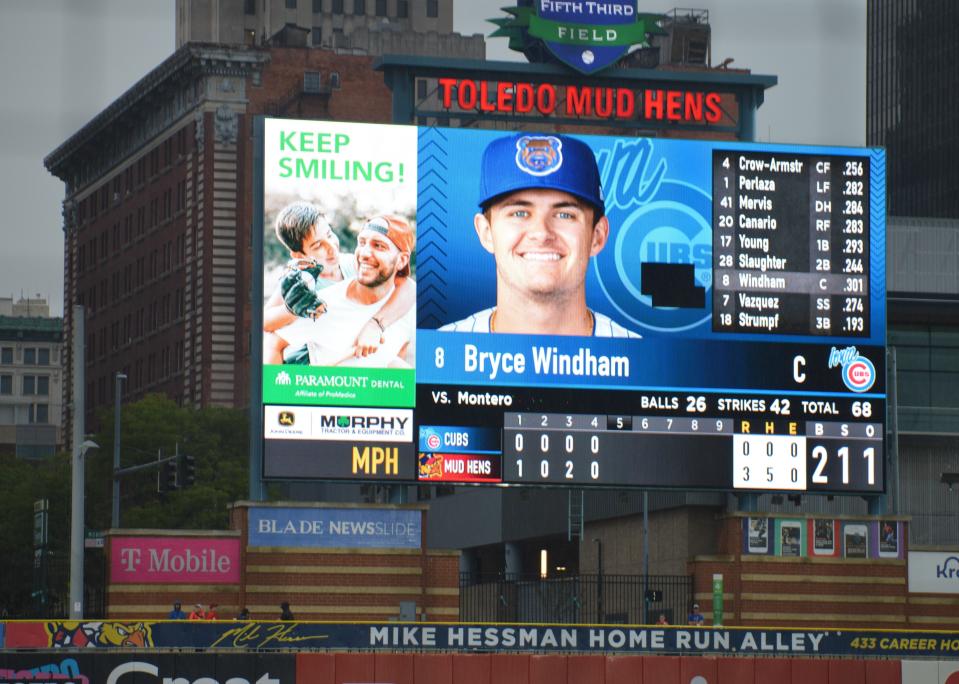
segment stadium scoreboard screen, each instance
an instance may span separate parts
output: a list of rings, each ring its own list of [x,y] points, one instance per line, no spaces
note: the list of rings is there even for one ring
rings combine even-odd
[[[885,488],[885,159],[883,150],[591,136],[267,120],[264,132],[262,255],[264,279],[262,388],[264,477],[369,480],[381,482],[665,488],[875,494]],[[341,266],[329,284],[304,280],[324,309],[304,312],[297,288],[305,249],[279,239],[278,220],[294,203],[313,206],[334,232],[327,250]],[[372,319],[379,344],[363,347]],[[288,317],[272,324],[271,307],[283,306]]]

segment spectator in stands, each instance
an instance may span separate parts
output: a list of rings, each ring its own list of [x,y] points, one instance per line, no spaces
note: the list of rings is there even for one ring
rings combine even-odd
[[[698,603],[694,603],[692,607],[692,612],[688,616],[688,625],[693,626],[704,626],[704,616],[700,612],[700,607]]]
[[[290,606],[288,602],[285,601],[280,604],[281,609],[281,613],[280,620],[287,621],[293,621],[296,619],[290,609]]]
[[[660,613],[656,622],[657,625],[669,625],[669,623],[664,613]]]
[[[214,603],[211,603],[209,608],[206,612],[205,616],[207,620],[216,621],[218,617],[216,610],[218,604]]]
[[[189,614],[188,619],[192,621],[193,620],[206,620],[206,613],[204,609],[202,604],[198,603],[194,605],[194,610]]]
[[[238,614],[235,619],[239,621],[247,621],[251,620],[251,616],[247,607],[243,607]]]
[[[173,608],[168,615],[168,619],[175,620],[180,620],[188,618],[186,614],[181,608],[181,603],[177,601],[173,603]]]

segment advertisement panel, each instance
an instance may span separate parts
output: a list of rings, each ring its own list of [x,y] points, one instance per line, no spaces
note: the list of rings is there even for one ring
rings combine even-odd
[[[269,119],[265,121],[263,275],[263,398],[267,404],[413,407],[414,400],[415,292],[413,255],[416,220],[416,129],[378,125]]]
[[[821,658],[825,657],[880,658],[917,657],[959,662],[959,633],[953,631],[790,629],[755,628],[605,625],[519,625],[480,623],[438,623],[220,622],[159,621],[144,624],[152,636],[147,642],[129,646],[92,640],[87,648],[116,653],[127,649],[220,649],[225,655],[242,651],[357,651],[427,653],[494,653],[702,655]],[[19,621],[8,624],[15,641],[10,648],[33,649],[64,649],[50,635],[73,629],[117,633],[126,623],[97,621],[86,623],[74,621],[39,623]],[[61,650],[38,655],[51,663],[91,651]]]
[[[201,653],[124,655],[104,653],[76,653],[66,657],[58,653],[2,653],[0,657],[0,684],[38,682],[61,682],[65,684],[120,684],[173,682],[215,684],[296,684],[296,657],[292,654]]]
[[[418,510],[402,510],[334,508],[301,508],[251,507],[248,514],[249,545],[265,547],[291,547],[400,548],[417,549],[421,547],[422,527],[421,523],[422,513]]]
[[[230,584],[240,582],[240,540],[190,537],[113,537],[110,546],[111,583],[158,584]]]
[[[264,137],[264,332],[265,476],[592,486],[680,487],[754,491],[877,493],[884,490],[885,340],[885,158],[883,150],[591,136],[266,120]],[[376,316],[354,321],[346,362],[314,353],[338,325],[341,302],[304,274],[338,246],[337,262],[363,265],[351,292],[388,266],[370,256],[371,213],[399,212],[416,231],[410,278],[394,278]],[[297,405],[413,408],[415,434],[398,449],[399,469],[385,472],[352,467],[353,451],[283,432],[276,424],[277,412]],[[280,214],[295,194],[323,210],[312,231],[325,234],[311,259],[278,248],[287,219]],[[377,140],[364,161],[392,160],[387,192],[349,206],[341,196],[365,197],[371,181],[350,171],[331,178],[340,195],[329,197],[321,189],[342,160],[356,161],[359,140]],[[414,287],[416,330],[399,355],[415,372],[415,397],[407,393],[414,371],[390,356],[388,384],[357,365],[369,350],[395,350],[389,339]],[[305,354],[277,353],[273,315],[278,310],[305,334]],[[402,255],[412,240],[385,241],[385,252]],[[384,220],[379,235],[406,235]],[[354,236],[358,245],[351,258],[340,253]],[[317,465],[328,452],[337,465]],[[277,187],[296,187],[277,200]]]
[[[908,551],[908,587],[910,593],[940,593],[959,594],[959,551],[934,552],[920,551]]]

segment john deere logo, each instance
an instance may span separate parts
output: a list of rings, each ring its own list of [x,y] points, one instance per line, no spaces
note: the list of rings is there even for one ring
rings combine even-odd
[[[638,14],[636,0],[534,0],[533,7],[519,7],[503,8],[512,17],[490,20],[500,27],[491,36],[509,38],[511,49],[523,51],[535,40],[541,40],[555,57],[572,68],[586,74],[592,74],[610,66],[622,58],[632,45],[646,45],[648,33],[663,33],[656,25],[659,15]]]
[[[281,411],[278,415],[278,424],[282,426],[294,426],[295,422],[295,413],[288,411]]]

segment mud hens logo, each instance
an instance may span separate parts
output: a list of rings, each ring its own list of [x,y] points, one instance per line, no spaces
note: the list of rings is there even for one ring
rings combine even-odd
[[[293,427],[295,424],[295,414],[290,411],[282,411],[278,414],[277,419],[278,425],[286,427]]]
[[[876,376],[875,367],[869,359],[859,353],[855,345],[841,350],[834,347],[830,350],[828,368],[841,368],[843,382],[849,390],[858,393],[866,392],[873,386]]]
[[[443,479],[443,471],[444,455],[439,455],[421,453],[419,456],[419,475],[420,479]]]
[[[562,143],[558,138],[551,136],[542,138],[538,137],[524,136],[517,141],[516,165],[522,171],[534,176],[546,176],[558,170],[563,164]]]
[[[97,621],[93,622],[65,621],[45,623],[44,628],[49,640],[49,646],[53,648],[88,648],[135,647],[140,648],[153,646],[152,627],[151,623],[141,622],[130,623]]]

